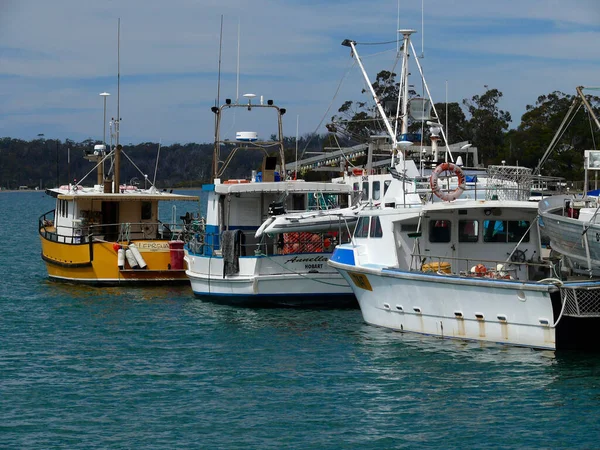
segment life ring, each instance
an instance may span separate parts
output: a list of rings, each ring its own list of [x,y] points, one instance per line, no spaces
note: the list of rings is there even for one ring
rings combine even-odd
[[[356,167],[352,169],[352,174],[355,176],[360,176],[364,174],[364,170],[362,168],[358,168]]]
[[[224,181],[224,184],[243,184],[248,183],[251,181],[244,179],[232,179]]]
[[[436,167],[432,173],[430,179],[430,185],[433,193],[443,201],[452,201],[457,199],[465,191],[465,176],[461,168],[457,165],[452,163],[444,162]],[[458,186],[453,192],[443,192],[438,182],[438,178],[441,173],[446,171],[451,172],[458,177]]]

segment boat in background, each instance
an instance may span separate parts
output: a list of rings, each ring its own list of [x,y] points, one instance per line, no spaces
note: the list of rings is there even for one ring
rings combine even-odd
[[[584,150],[584,190],[582,194],[553,195],[539,201],[540,227],[549,240],[552,251],[554,257],[560,260],[562,271],[566,274],[575,274],[590,277],[600,277],[600,201],[598,197],[598,192],[588,192],[588,179],[589,172],[597,173],[600,168],[600,150]],[[578,106],[584,106],[599,131],[600,121],[583,93],[584,87],[576,87],[577,95],[548,149],[542,158],[538,167],[543,163],[564,131],[566,124],[570,122],[569,118],[576,110]]]
[[[351,232],[341,216],[335,221],[327,219],[324,226],[323,217],[338,209],[350,207],[352,187],[347,184],[286,179],[286,174],[282,127],[282,116],[286,112],[271,101],[252,103],[253,95],[246,95],[247,103],[232,102],[229,98],[222,106],[211,108],[216,115],[213,183],[202,187],[208,196],[205,228],[185,245],[186,272],[195,295],[205,300],[247,306],[281,306],[356,307],[356,301],[351,289],[338,272],[326,265],[336,244],[347,240]],[[276,114],[278,133],[270,140],[261,140],[256,132],[237,132],[234,140],[220,138],[224,110],[270,112]],[[259,150],[265,153],[261,171],[243,179],[221,180],[229,163],[237,151]],[[299,225],[274,233],[262,233],[267,226],[277,226],[279,216],[296,217]],[[229,155],[221,158],[222,148],[229,148]]]

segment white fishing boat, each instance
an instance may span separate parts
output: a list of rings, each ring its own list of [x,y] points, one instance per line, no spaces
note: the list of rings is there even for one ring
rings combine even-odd
[[[543,257],[536,203],[529,201],[532,181],[531,168],[504,166],[489,166],[485,197],[476,200],[463,196],[466,186],[464,173],[458,165],[446,161],[433,171],[430,180],[431,198],[436,197],[441,201],[423,203],[414,183],[409,177],[394,179],[389,189],[399,191],[396,203],[385,198],[380,206],[362,208],[351,242],[337,246],[329,264],[340,272],[352,287],[359,303],[364,320],[370,324],[394,330],[448,338],[489,342],[545,349],[596,347],[596,331],[600,323],[600,284],[588,280],[574,280],[564,277],[555,261]],[[414,53],[409,33],[404,33],[404,52],[410,47]],[[455,177],[456,181],[450,183],[444,174]]]
[[[330,211],[341,211],[350,205],[352,187],[346,184],[286,179],[282,126],[282,117],[285,111],[270,100],[254,104],[249,97],[248,102],[243,104],[227,100],[223,106],[212,108],[217,117],[216,125],[214,163],[214,183],[202,187],[208,195],[205,229],[184,247],[187,272],[194,294],[206,300],[252,306],[321,306],[325,307],[356,306],[356,301],[349,286],[339,273],[326,264],[336,244],[348,239],[349,231],[341,215],[335,221]],[[231,141],[219,135],[223,111],[237,110],[268,111],[277,116],[278,131],[277,140],[263,140],[248,131],[238,135],[239,139]],[[245,179],[221,180],[226,168],[220,156],[226,146],[231,149],[227,161],[239,150],[245,152],[255,149],[265,152],[262,170]],[[278,227],[287,221],[277,221],[278,216],[289,213],[298,220],[293,227],[291,217],[287,222],[287,230]],[[265,220],[270,219],[269,225],[280,229],[264,234]]]
[[[450,202],[430,203],[419,208],[376,209],[362,211],[351,243],[339,245],[328,263],[342,273],[356,294],[365,322],[394,330],[456,339],[471,340],[547,349],[597,347],[595,333],[600,323],[600,284],[589,279],[575,280],[564,277],[555,261],[543,258],[537,219],[537,205],[523,197],[512,200],[457,200]]]

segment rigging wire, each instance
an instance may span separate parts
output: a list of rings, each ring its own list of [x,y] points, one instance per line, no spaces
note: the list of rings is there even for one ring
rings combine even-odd
[[[325,118],[328,114],[341,88],[346,77],[352,68],[356,63],[354,60],[351,65],[347,69],[340,81],[332,99],[329,105],[317,127],[304,147],[301,154],[300,159],[302,159],[307,149],[310,144],[325,120]]]
[[[356,64],[356,60],[353,58],[351,63],[346,70],[341,79],[337,87],[332,99],[319,123],[302,150],[299,159],[303,159],[307,149],[313,140],[318,134],[318,132],[329,113],[333,104],[337,97],[345,79]],[[356,45],[386,45],[398,42],[395,40],[391,41],[368,43],[365,42],[361,43],[356,43]],[[395,50],[391,49],[369,55],[368,55],[362,59],[370,58]],[[398,51],[395,61],[390,72],[390,78],[398,63],[399,59]],[[346,133],[350,136],[360,140],[363,136],[354,135],[346,130]],[[380,123],[382,119],[373,118],[372,120]],[[349,123],[353,121],[346,121]]]

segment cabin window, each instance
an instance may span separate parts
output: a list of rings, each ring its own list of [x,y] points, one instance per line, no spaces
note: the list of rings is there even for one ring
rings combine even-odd
[[[384,181],[384,196],[387,191],[391,183],[391,180],[388,180]]]
[[[522,237],[524,242],[529,242],[530,238],[529,232],[530,222],[528,221],[505,221],[495,220],[488,221],[484,221],[484,242],[508,242],[513,243],[520,242]]]
[[[360,183],[357,182],[353,183],[353,191],[359,191],[359,184]]]
[[[148,220],[152,219],[152,203],[150,202],[145,202],[145,201],[141,203],[141,220]]]
[[[373,199],[375,200],[379,200],[381,195],[380,182],[381,181],[374,181],[373,184]]]
[[[459,220],[458,227],[459,225],[459,242],[478,242],[478,221],[474,220]]]
[[[305,199],[306,197],[302,194],[292,194],[292,209],[295,210],[300,211],[306,209],[305,206]]]
[[[506,222],[501,220],[485,220],[483,224],[484,231],[483,232],[484,242],[507,242],[506,229]]]
[[[367,182],[363,182],[362,185],[362,198],[363,200],[367,200],[370,198],[369,195],[369,183]]]
[[[400,229],[401,233],[402,232],[410,233],[419,231],[419,225],[415,223],[413,224],[401,224]]]
[[[450,242],[451,238],[451,222],[447,220],[431,220],[429,224],[429,241],[433,243],[443,243]]]
[[[360,238],[364,238],[368,237],[369,233],[369,217],[360,217],[358,221],[355,229],[354,236]]]
[[[519,242],[524,235],[523,242],[529,242],[530,237],[529,234],[530,221],[508,221],[508,242]]]
[[[375,216],[376,217],[373,217],[371,221],[370,232],[370,237],[373,238],[381,238],[383,233],[382,234],[382,229],[379,217]]]

